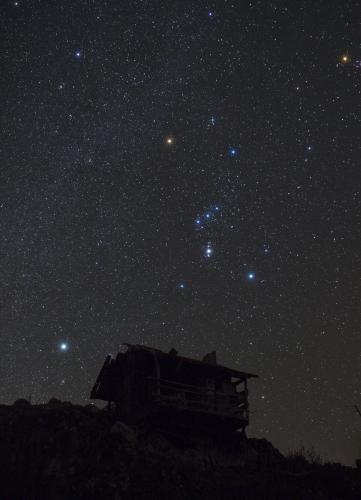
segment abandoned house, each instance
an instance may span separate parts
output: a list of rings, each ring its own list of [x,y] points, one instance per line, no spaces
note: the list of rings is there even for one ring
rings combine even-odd
[[[100,399],[108,402],[110,406],[115,406],[120,417],[127,423],[138,423],[154,419],[159,423],[205,431],[224,430],[232,432],[236,430],[244,431],[249,422],[249,412],[247,380],[256,375],[225,367],[216,363],[216,352],[208,354],[201,361],[179,356],[174,349],[167,353],[146,346],[125,344],[123,352],[119,352],[115,359],[108,355],[91,392],[91,399]]]

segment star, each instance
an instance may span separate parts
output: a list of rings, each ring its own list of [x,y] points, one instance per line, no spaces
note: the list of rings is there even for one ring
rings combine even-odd
[[[255,278],[255,274],[253,272],[249,272],[247,276],[249,280],[253,280]]]
[[[213,249],[211,245],[211,243],[208,243],[206,248],[205,251],[205,257],[210,258],[213,254]]]
[[[350,56],[346,53],[342,55],[340,59],[341,61],[341,63],[346,64],[349,62],[350,62]]]
[[[228,153],[230,157],[236,157],[238,154],[238,149],[234,147],[230,147],[228,150]]]
[[[80,50],[77,50],[75,53],[75,57],[78,58],[82,57],[81,56],[81,54]]]
[[[212,18],[213,16],[214,18],[214,12],[212,11],[208,11],[208,17]]]
[[[174,142],[174,138],[172,137],[167,137],[165,141],[167,145],[172,145]]]
[[[212,115],[209,120],[209,124],[212,126],[215,126],[216,121],[214,116]]]
[[[181,282],[183,283],[179,283],[178,287],[181,289],[185,289],[186,288],[185,283]]]
[[[63,342],[62,342],[59,347],[60,347],[60,350],[63,351],[67,351],[69,347],[68,344],[69,343]]]

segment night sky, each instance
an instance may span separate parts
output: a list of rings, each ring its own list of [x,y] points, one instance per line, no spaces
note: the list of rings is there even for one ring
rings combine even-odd
[[[48,0],[1,1],[0,80],[1,109],[0,124],[0,333],[0,402],[8,404],[22,396],[40,404],[54,397],[84,404],[107,352],[116,354],[121,342],[141,343],[165,350],[175,347],[182,355],[198,358],[215,349],[220,363],[259,374],[260,379],[250,381],[251,423],[248,434],[269,439],[284,452],[301,446],[313,447],[327,459],[350,463],[361,454],[361,420],[352,406],[361,402],[360,122],[361,82],[360,7],[359,1],[330,1],[156,0]]]

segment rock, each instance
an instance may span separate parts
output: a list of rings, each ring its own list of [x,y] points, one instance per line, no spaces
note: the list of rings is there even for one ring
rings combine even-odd
[[[135,442],[136,438],[135,431],[121,421],[116,421],[112,426],[110,430],[111,434],[121,434],[124,439],[129,442]]]
[[[31,403],[27,400],[22,398],[18,399],[12,405],[16,408],[26,408],[31,407]]]
[[[92,404],[89,404],[85,406],[85,408],[88,412],[93,413],[95,414],[100,412],[101,411],[96,405]]]
[[[248,440],[246,444],[247,447],[252,449],[256,454],[256,460],[261,463],[265,465],[276,465],[283,462],[285,460],[284,456],[280,453],[278,449],[273,446],[270,442],[265,439],[257,439],[253,438]]]

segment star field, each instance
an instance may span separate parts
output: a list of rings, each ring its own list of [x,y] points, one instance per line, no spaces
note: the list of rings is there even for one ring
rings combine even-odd
[[[151,1],[26,1],[2,2],[0,91],[3,99],[0,126],[1,326],[0,403],[11,403],[18,397],[31,397],[36,404],[53,397],[85,403],[106,354],[115,354],[122,342],[140,343],[166,350],[175,347],[183,356],[200,357],[215,349],[221,363],[260,375],[250,386],[251,420],[249,435],[267,438],[283,451],[311,445],[327,459],[352,463],[360,454],[360,421],[352,406],[361,403],[360,152],[361,55],[359,25],[359,2],[321,2]]]

